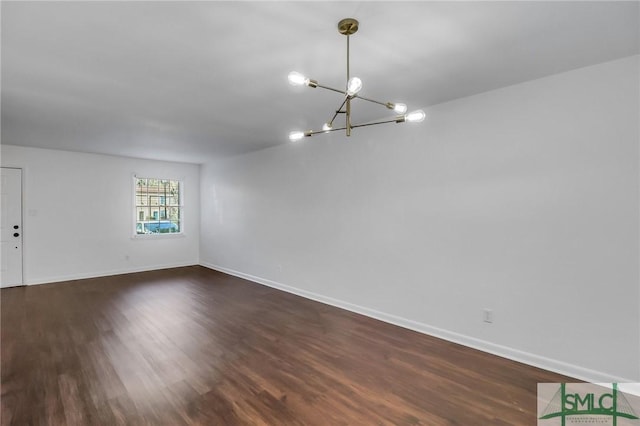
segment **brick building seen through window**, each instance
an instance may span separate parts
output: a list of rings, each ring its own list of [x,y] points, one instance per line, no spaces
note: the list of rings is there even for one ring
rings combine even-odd
[[[181,233],[183,228],[182,182],[177,180],[172,180],[152,178],[141,178],[135,177],[135,203],[136,235],[149,234]]]

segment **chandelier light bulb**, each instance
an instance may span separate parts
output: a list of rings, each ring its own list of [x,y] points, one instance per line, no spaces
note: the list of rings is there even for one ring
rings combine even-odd
[[[323,131],[327,132],[331,130],[332,128],[332,126],[328,123],[324,123],[323,127],[322,128]]]
[[[295,86],[308,85],[310,80],[302,74],[298,72],[294,71],[293,71],[288,74],[288,80],[290,84]]]
[[[362,88],[362,81],[357,77],[353,77],[351,78],[350,78],[347,84],[347,95],[351,97],[355,96]]]
[[[304,138],[305,135],[304,132],[300,131],[293,131],[289,133],[289,138],[291,142],[295,142],[300,140]]]
[[[407,105],[402,103],[396,103],[393,108],[396,113],[402,115],[406,113],[407,109]]]
[[[408,122],[423,122],[426,116],[425,112],[421,110],[417,110],[410,113],[405,116],[405,121]]]

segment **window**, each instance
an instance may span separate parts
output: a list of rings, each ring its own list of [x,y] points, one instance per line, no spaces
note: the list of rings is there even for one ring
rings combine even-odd
[[[158,234],[181,233],[183,229],[183,225],[182,182],[177,180],[171,180],[152,178],[143,178],[135,177],[135,201],[136,235],[151,234]]]

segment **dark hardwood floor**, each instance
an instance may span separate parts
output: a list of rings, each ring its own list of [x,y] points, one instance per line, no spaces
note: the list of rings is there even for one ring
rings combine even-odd
[[[338,309],[201,267],[175,269],[1,290],[1,425],[173,425],[192,424],[215,425],[256,424],[360,425],[365,424],[482,425],[536,425],[536,383],[574,380]]]

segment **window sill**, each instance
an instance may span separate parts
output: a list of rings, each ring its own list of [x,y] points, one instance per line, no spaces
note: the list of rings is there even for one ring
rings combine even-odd
[[[136,234],[131,237],[131,239],[136,240],[146,240],[167,239],[184,238],[187,236],[182,232],[180,233],[172,233],[150,234]]]

